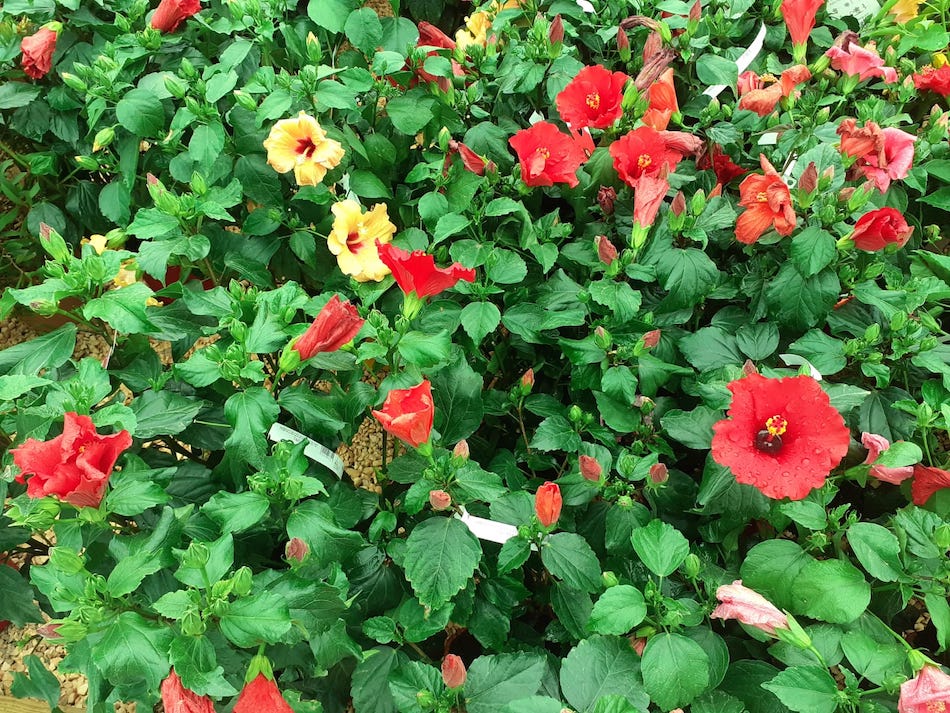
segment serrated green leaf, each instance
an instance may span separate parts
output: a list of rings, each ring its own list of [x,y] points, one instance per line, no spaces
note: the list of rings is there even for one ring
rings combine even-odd
[[[406,576],[423,605],[435,608],[440,607],[447,602],[470,581],[482,555],[481,545],[462,522],[453,518],[441,517],[432,517],[417,525],[407,539],[404,565]]]

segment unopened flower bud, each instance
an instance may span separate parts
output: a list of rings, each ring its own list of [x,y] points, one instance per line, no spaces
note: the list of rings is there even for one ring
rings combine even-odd
[[[294,537],[288,541],[285,547],[285,557],[288,561],[292,560],[298,562],[302,562],[309,552],[309,547],[304,541],[299,538]]]
[[[452,499],[450,494],[443,490],[431,490],[429,494],[429,503],[433,510],[438,511],[443,511],[451,507]]]
[[[560,45],[563,41],[565,32],[562,19],[560,14],[557,14],[549,27],[548,38],[552,46]]]
[[[798,188],[808,195],[812,193],[818,188],[818,176],[816,164],[814,162],[810,162],[801,175],[798,181]]]
[[[689,553],[685,559],[683,565],[683,570],[688,579],[695,579],[698,575],[701,569],[701,561],[697,555],[693,553]]]
[[[615,189],[610,186],[602,186],[599,189],[597,195],[597,203],[605,215],[611,215],[614,211],[614,205],[617,195]]]
[[[751,360],[747,359],[744,363],[742,368],[743,376],[757,375],[759,372],[755,364]]]
[[[853,187],[843,187],[838,193],[837,200],[842,203],[848,202],[854,194],[856,189]]]
[[[834,178],[835,171],[833,166],[829,166],[822,172],[818,182],[818,188],[821,190],[826,190],[831,184]]]
[[[99,163],[94,157],[83,155],[78,155],[73,158],[82,169],[90,171],[97,171],[99,168]]]
[[[535,377],[534,373],[533,368],[529,368],[521,377],[521,386],[529,392],[534,385],[535,381]]]
[[[651,466],[649,470],[649,476],[654,485],[660,485],[668,481],[668,469],[666,465],[662,463],[658,463]]]
[[[613,344],[612,335],[603,326],[599,326],[595,329],[594,336],[594,344],[601,349],[606,350],[610,348]]]
[[[579,423],[583,416],[583,411],[578,405],[574,404],[569,408],[568,415],[568,419],[573,423]]]
[[[240,90],[235,90],[233,93],[236,103],[242,108],[248,111],[256,111],[258,105],[252,95]]]
[[[443,681],[447,688],[452,689],[459,688],[465,684],[467,673],[464,663],[458,655],[452,654],[447,654],[442,663],[441,670]]]
[[[85,82],[75,75],[66,72],[62,72],[61,76],[65,84],[77,92],[85,93],[88,88]]]
[[[620,28],[617,35],[617,47],[622,59],[624,62],[629,61],[631,54],[629,38],[624,29]]]
[[[166,90],[173,96],[178,99],[183,99],[187,93],[188,89],[188,84],[178,77],[171,74],[163,74],[163,82]]]
[[[470,450],[467,441],[464,439],[457,443],[453,450],[453,456],[463,460],[468,460],[470,456]]]
[[[661,337],[661,329],[655,329],[648,332],[643,335],[643,344],[646,349],[651,349],[657,346]]]
[[[602,573],[602,582],[605,588],[609,588],[615,586],[619,584],[619,580],[616,574],[612,571],[606,571]]]
[[[618,256],[618,252],[616,248],[606,236],[600,235],[595,238],[595,243],[599,259],[606,265],[611,265]]]
[[[416,695],[416,702],[423,711],[434,709],[436,702],[434,695],[429,690],[419,690]]]
[[[111,144],[115,137],[115,130],[111,127],[105,127],[98,132],[94,138],[93,147],[93,153],[95,153]]]
[[[638,656],[642,656],[643,652],[646,647],[647,643],[647,639],[644,637],[630,637],[630,642],[631,646]]]
[[[579,456],[579,466],[581,475],[587,480],[593,482],[599,482],[602,474],[602,467],[596,458],[586,455]]]
[[[678,216],[682,215],[685,211],[687,207],[685,197],[682,191],[678,191],[673,200],[670,208],[673,215]]]

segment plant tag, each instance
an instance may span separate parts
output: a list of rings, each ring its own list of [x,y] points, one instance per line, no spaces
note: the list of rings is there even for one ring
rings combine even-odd
[[[304,435],[280,423],[274,423],[268,433],[268,437],[271,441],[276,442],[288,440],[294,443],[306,442],[304,453],[308,458],[323,465],[336,474],[337,478],[342,478],[344,467],[344,463],[341,458],[328,448]]]
[[[518,530],[515,526],[471,515],[462,507],[456,517],[462,521],[477,538],[501,544],[518,535]],[[533,544],[532,549],[537,550]]]
[[[758,140],[757,144],[761,146],[770,145],[776,145],[778,141],[779,135],[777,132],[769,132],[762,135]]]
[[[762,50],[763,45],[766,34],[766,25],[763,23],[753,42],[749,46],[736,61],[737,70],[739,74],[745,71]],[[707,88],[702,94],[714,98],[727,88],[727,85],[714,85]]]
[[[787,366],[807,366],[810,372],[811,377],[818,381],[822,381],[822,374],[806,359],[800,355],[792,354],[780,354],[779,356]]]
[[[829,15],[837,19],[848,17],[852,17],[860,21],[866,20],[878,12],[882,6],[875,0],[827,0],[826,9]]]

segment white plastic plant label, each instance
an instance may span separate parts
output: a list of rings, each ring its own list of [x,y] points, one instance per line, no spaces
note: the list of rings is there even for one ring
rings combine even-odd
[[[344,468],[344,464],[341,458],[328,448],[304,435],[280,423],[274,423],[268,433],[268,437],[272,442],[289,441],[294,443],[307,442],[303,452],[308,458],[323,465],[336,474],[337,478],[342,478]]]
[[[746,70],[757,56],[761,52],[766,34],[766,27],[763,22],[755,38],[748,48],[744,51],[736,61],[738,75]],[[714,98],[727,88],[727,85],[714,85],[707,88],[702,94]]]

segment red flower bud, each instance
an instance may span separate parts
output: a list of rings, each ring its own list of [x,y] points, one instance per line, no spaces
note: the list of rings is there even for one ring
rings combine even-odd
[[[200,696],[196,693],[184,687],[179,677],[173,668],[161,685],[161,693],[163,708],[170,713],[215,713],[213,701],[205,696]]]
[[[817,189],[818,181],[818,176],[816,164],[814,162],[810,162],[799,178],[797,187],[801,190],[808,194],[812,193]]]
[[[288,560],[293,560],[301,563],[309,552],[309,546],[301,539],[294,537],[285,545],[285,558]]]
[[[756,366],[752,361],[747,359],[744,363],[742,368],[743,376],[748,376],[760,374]]]
[[[442,511],[451,507],[452,499],[449,493],[442,490],[431,490],[429,494],[429,503],[433,510]]]
[[[266,677],[263,673],[259,673],[255,679],[244,686],[232,713],[295,713],[283,697],[274,681]]]
[[[614,205],[617,195],[615,189],[610,186],[602,186],[598,190],[596,201],[605,215],[611,215],[614,211]]]
[[[535,382],[535,378],[533,368],[529,368],[521,377],[521,385],[526,388],[529,389],[533,387]]]
[[[292,348],[298,352],[302,361],[309,359],[319,353],[334,352],[353,339],[363,326],[365,320],[360,318],[355,307],[348,302],[340,300],[335,294],[321,310],[311,325],[302,336],[293,343]]]
[[[593,482],[599,482],[602,472],[602,467],[596,459],[587,455],[581,455],[579,458],[579,466],[581,475],[587,480]]]
[[[558,521],[562,506],[562,499],[558,484],[551,482],[546,482],[537,490],[535,498],[535,510],[538,518],[542,526],[546,527],[550,527]]]
[[[606,265],[611,265],[618,256],[618,252],[616,248],[609,240],[606,236],[601,235],[595,238],[595,242],[599,259]]]
[[[466,680],[467,674],[466,669],[462,660],[458,655],[452,654],[447,654],[442,663],[441,670],[443,681],[447,688],[453,689],[463,686]]]
[[[470,457],[470,450],[467,441],[463,439],[457,443],[453,450],[453,456],[459,458],[466,460]]]
[[[562,43],[564,38],[564,28],[562,19],[560,14],[557,14],[551,24],[549,30],[548,36],[549,40],[552,45]]]
[[[652,349],[659,343],[661,336],[661,330],[657,329],[648,332],[643,335],[643,344],[645,348]]]
[[[629,39],[625,31],[621,28],[622,29],[618,29],[617,40],[617,47],[620,52],[629,49],[630,46]]]
[[[630,640],[631,645],[635,652],[641,657],[647,645],[647,639],[644,637],[631,637]]]
[[[908,225],[903,215],[896,209],[889,207],[885,207],[871,211],[860,218],[857,222],[853,233],[851,237],[856,247],[862,250],[869,251],[881,250],[890,244],[896,244],[901,247],[905,245],[913,233],[913,228]]]
[[[685,211],[687,206],[684,195],[682,191],[678,191],[671,203],[671,212],[676,216],[682,215]]]
[[[459,142],[457,148],[465,169],[477,175],[481,176],[485,174],[486,166],[487,165],[485,159],[478,155],[473,150],[463,143]]]
[[[665,483],[668,479],[668,469],[666,465],[662,463],[658,463],[651,466],[649,470],[649,475],[653,483],[657,485]]]

